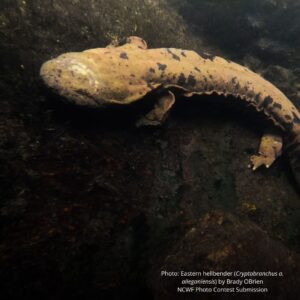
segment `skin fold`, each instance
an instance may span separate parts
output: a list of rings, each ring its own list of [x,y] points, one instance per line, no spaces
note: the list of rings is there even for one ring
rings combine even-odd
[[[76,104],[102,108],[112,104],[120,104],[124,105],[140,100],[150,92],[158,98],[153,109],[137,121],[137,126],[158,125],[163,123],[169,111],[174,104],[177,95],[188,97],[195,95],[214,94],[228,96],[233,96],[243,101],[265,115],[274,124],[274,128],[267,130],[261,140],[258,153],[250,158],[253,171],[263,165],[268,167],[281,155],[283,146],[288,155],[298,186],[300,188],[300,113],[292,103],[279,89],[256,73],[243,66],[217,56],[186,50],[171,48],[148,49],[145,41],[138,37],[129,37],[123,46],[111,44],[104,48],[91,49],[81,52],[66,53],[44,63],[41,68],[40,73],[46,85],[69,101]]]

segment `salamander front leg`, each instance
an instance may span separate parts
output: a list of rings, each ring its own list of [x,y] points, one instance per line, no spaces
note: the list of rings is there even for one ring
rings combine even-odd
[[[250,158],[252,170],[256,170],[259,167],[263,165],[267,168],[269,168],[276,159],[281,155],[282,151],[282,144],[283,146],[282,138],[281,134],[279,132],[271,131],[266,131],[262,137],[260,143],[259,150],[257,155],[254,155]]]
[[[137,128],[138,127],[143,126],[157,126],[162,124],[166,118],[171,108],[174,104],[175,102],[175,98],[174,94],[170,91],[168,91],[167,94],[161,96],[157,101],[153,109],[144,116],[139,119],[136,123]]]

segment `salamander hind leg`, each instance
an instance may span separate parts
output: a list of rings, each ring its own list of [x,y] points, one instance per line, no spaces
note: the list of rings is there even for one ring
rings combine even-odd
[[[265,132],[261,139],[259,147],[258,154],[254,155],[250,158],[252,170],[256,170],[259,167],[264,165],[267,168],[269,168],[277,158],[281,155],[283,142],[282,141],[282,137],[280,133],[276,131],[270,131],[270,130]]]
[[[172,106],[174,105],[175,101],[175,97],[173,93],[169,91],[167,93],[163,95],[159,98],[154,106],[154,108],[144,116],[139,119],[136,123],[137,128],[138,127],[143,126],[158,126],[162,124],[166,118]]]

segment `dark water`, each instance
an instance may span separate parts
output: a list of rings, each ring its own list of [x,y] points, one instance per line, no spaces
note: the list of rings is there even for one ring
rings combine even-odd
[[[139,299],[192,299],[200,295],[202,299],[231,298],[232,294],[191,294],[181,297],[176,291],[178,282],[176,277],[161,277],[160,270],[179,271],[223,271],[227,270],[284,272],[283,278],[265,277],[263,285],[269,289],[264,298],[277,299],[299,299],[300,203],[299,194],[284,155],[268,170],[263,169],[253,173],[247,167],[250,155],[255,152],[265,124],[254,112],[241,105],[228,105],[227,99],[216,97],[194,98],[188,103],[180,99],[163,127],[155,129],[136,129],[133,122],[145,109],[145,102],[125,108],[100,111],[68,105],[46,88],[39,77],[39,68],[43,62],[62,53],[106,46],[111,40],[133,35],[144,37],[150,47],[171,47],[211,52],[245,65],[264,76],[277,86],[300,108],[299,94],[300,62],[300,1],[264,1],[140,0],[34,1],[2,0],[0,4],[0,230],[0,293],[2,299],[14,299],[39,297],[45,299],[122,299],[126,296]],[[248,299],[254,294],[245,293],[242,298]]]

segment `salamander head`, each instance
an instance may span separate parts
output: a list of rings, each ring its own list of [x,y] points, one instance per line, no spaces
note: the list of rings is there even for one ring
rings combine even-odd
[[[43,64],[40,71],[41,76],[46,85],[68,100],[76,104],[97,107],[103,107],[112,104],[127,104],[139,100],[150,91],[158,86],[154,84],[149,84],[147,78],[149,68],[143,68],[147,61],[144,57],[144,50],[134,46],[114,47],[116,48],[99,48],[86,50],[82,52],[72,52],[63,54],[54,59],[48,61]],[[138,63],[142,56],[145,63]]]
[[[105,60],[101,54],[101,52],[94,56],[87,52],[82,52],[66,53],[44,63],[41,68],[40,74],[46,85],[68,100],[80,105],[85,105],[97,107],[102,107],[113,103],[122,104],[130,102],[129,96],[130,92],[126,83],[128,80],[114,69],[109,61]]]
[[[105,84],[105,80],[101,80],[101,75],[95,68],[93,64],[80,53],[66,53],[44,63],[40,70],[40,75],[47,86],[51,88],[57,93],[71,101],[77,104],[82,105],[101,107],[112,101],[106,100],[107,88]]]

